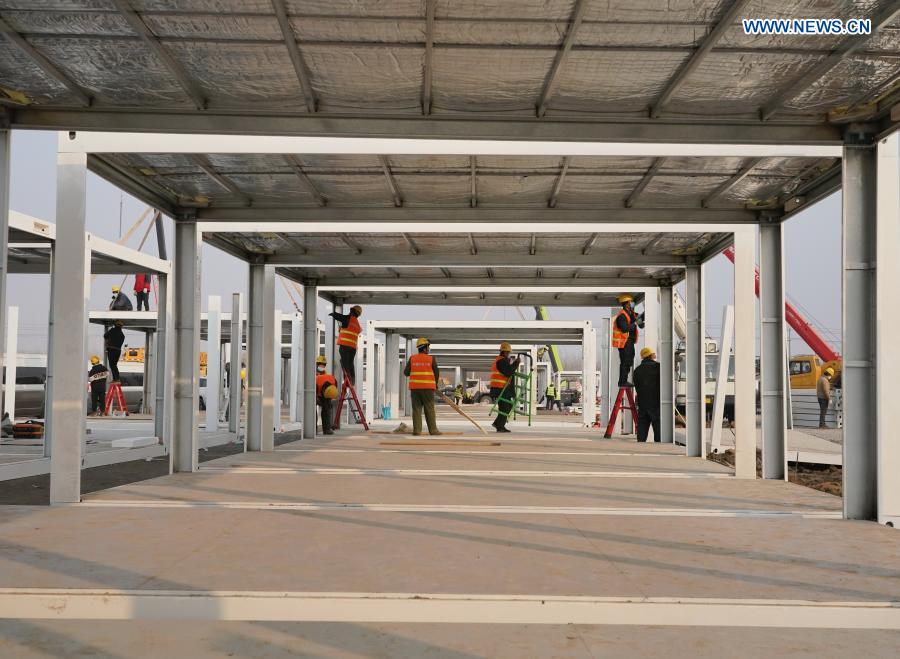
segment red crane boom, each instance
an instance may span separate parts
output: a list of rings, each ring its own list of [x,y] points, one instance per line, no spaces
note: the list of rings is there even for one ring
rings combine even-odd
[[[824,363],[840,359],[840,356],[793,305],[785,300],[785,318],[788,323],[809,346]],[[760,288],[759,269],[755,267],[755,290],[758,298]],[[725,256],[734,264],[734,252],[733,247],[728,247],[724,252]]]

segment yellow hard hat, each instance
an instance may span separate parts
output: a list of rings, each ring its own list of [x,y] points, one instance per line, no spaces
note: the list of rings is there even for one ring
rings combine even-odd
[[[332,400],[338,398],[338,391],[336,386],[330,384],[323,388],[322,394],[325,399]]]
[[[100,359],[97,355],[92,355],[90,358],[90,362],[92,365],[96,365],[100,363]]]
[[[417,348],[424,346],[430,345],[430,343],[428,339],[424,337],[420,337],[417,341],[416,344]]]
[[[626,302],[633,302],[634,300],[633,296],[630,294],[622,294],[617,297],[617,301],[619,304],[623,304]]]
[[[640,352],[640,356],[643,360],[650,356],[654,354],[654,352],[652,348],[648,347],[644,347]]]
[[[325,356],[324,355],[320,355],[316,357],[315,362],[317,365],[320,364],[324,365],[327,364],[327,360]]]
[[[824,373],[827,375],[834,375],[835,372],[833,368],[832,367],[828,367],[824,369]]]
[[[513,349],[512,348],[511,344],[508,342],[502,342],[500,346],[500,351],[503,352],[509,352]]]
[[[112,291],[113,293],[117,293],[120,292],[120,286],[116,285],[112,286]]]
[[[353,305],[355,306],[351,307],[350,311],[355,313],[359,317],[362,313],[362,307],[359,305]]]

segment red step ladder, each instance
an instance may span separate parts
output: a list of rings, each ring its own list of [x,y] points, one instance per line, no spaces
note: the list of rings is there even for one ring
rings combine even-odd
[[[114,406],[118,406],[119,410],[124,416],[128,416],[128,410],[122,390],[120,381],[112,381],[106,395],[104,409],[104,416],[110,416]]]
[[[618,415],[620,411],[626,409],[631,412],[633,420],[637,420],[637,409],[633,395],[633,388],[630,386],[621,386],[619,389],[604,436],[604,438],[611,438]],[[623,396],[627,398],[627,403],[623,400]]]
[[[351,410],[354,412],[366,431],[370,429],[367,423],[356,393],[346,372],[343,372],[343,381],[334,419],[333,426],[336,430],[340,428],[340,419],[344,401],[347,400]]]

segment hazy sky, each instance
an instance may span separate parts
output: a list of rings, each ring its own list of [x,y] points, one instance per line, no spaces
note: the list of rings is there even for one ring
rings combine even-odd
[[[840,194],[836,194],[790,220],[785,229],[786,258],[785,265],[788,298],[806,310],[835,346],[839,349],[841,298],[840,260],[841,205]],[[12,139],[11,209],[49,221],[56,221],[56,133],[15,131]],[[20,307],[19,351],[46,353],[49,277],[44,275],[10,275],[6,303]],[[142,213],[145,206],[95,175],[88,175],[88,230],[108,239],[117,240]],[[202,278],[203,310],[209,295],[220,295],[227,310],[232,292],[247,293],[247,266],[243,262],[204,244]],[[729,261],[720,255],[706,266],[706,292],[707,330],[713,336],[718,336],[723,306],[732,302],[733,269]],[[487,312],[490,319],[520,319],[515,308],[451,307],[427,307],[428,318],[481,320]],[[414,319],[420,317],[423,309],[411,306],[367,306],[365,317],[369,319]],[[121,283],[121,277],[97,276],[92,287],[93,309],[107,309],[111,285]],[[598,319],[608,315],[608,309],[552,308],[550,316],[557,320]],[[294,309],[281,283],[276,283],[276,305],[286,313]],[[90,351],[97,352],[101,349],[100,331],[94,328],[91,333]],[[804,343],[794,336],[790,350],[795,354],[808,350]],[[155,238],[152,231],[143,250],[156,255]],[[139,229],[127,244],[136,248],[143,234]],[[170,257],[172,253],[171,221],[166,220]],[[127,337],[134,344],[142,344],[142,338],[137,334]],[[122,289],[130,293],[133,281],[130,277]],[[522,311],[531,319],[532,310],[529,306]],[[320,317],[324,317],[325,304],[320,302]]]

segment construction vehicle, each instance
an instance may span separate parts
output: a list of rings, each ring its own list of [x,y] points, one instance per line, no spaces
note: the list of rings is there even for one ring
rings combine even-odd
[[[790,385],[792,389],[816,389],[816,383],[826,368],[831,367],[835,374],[832,380],[832,385],[840,388],[842,368],[842,358],[816,330],[813,326],[790,302],[785,300],[785,319],[790,326],[807,344],[814,351],[816,355],[805,355],[791,356],[789,360]],[[759,297],[760,287],[759,270],[757,266],[755,270],[755,293]],[[725,255],[733,264],[734,260],[734,249],[730,247],[723,251]]]

